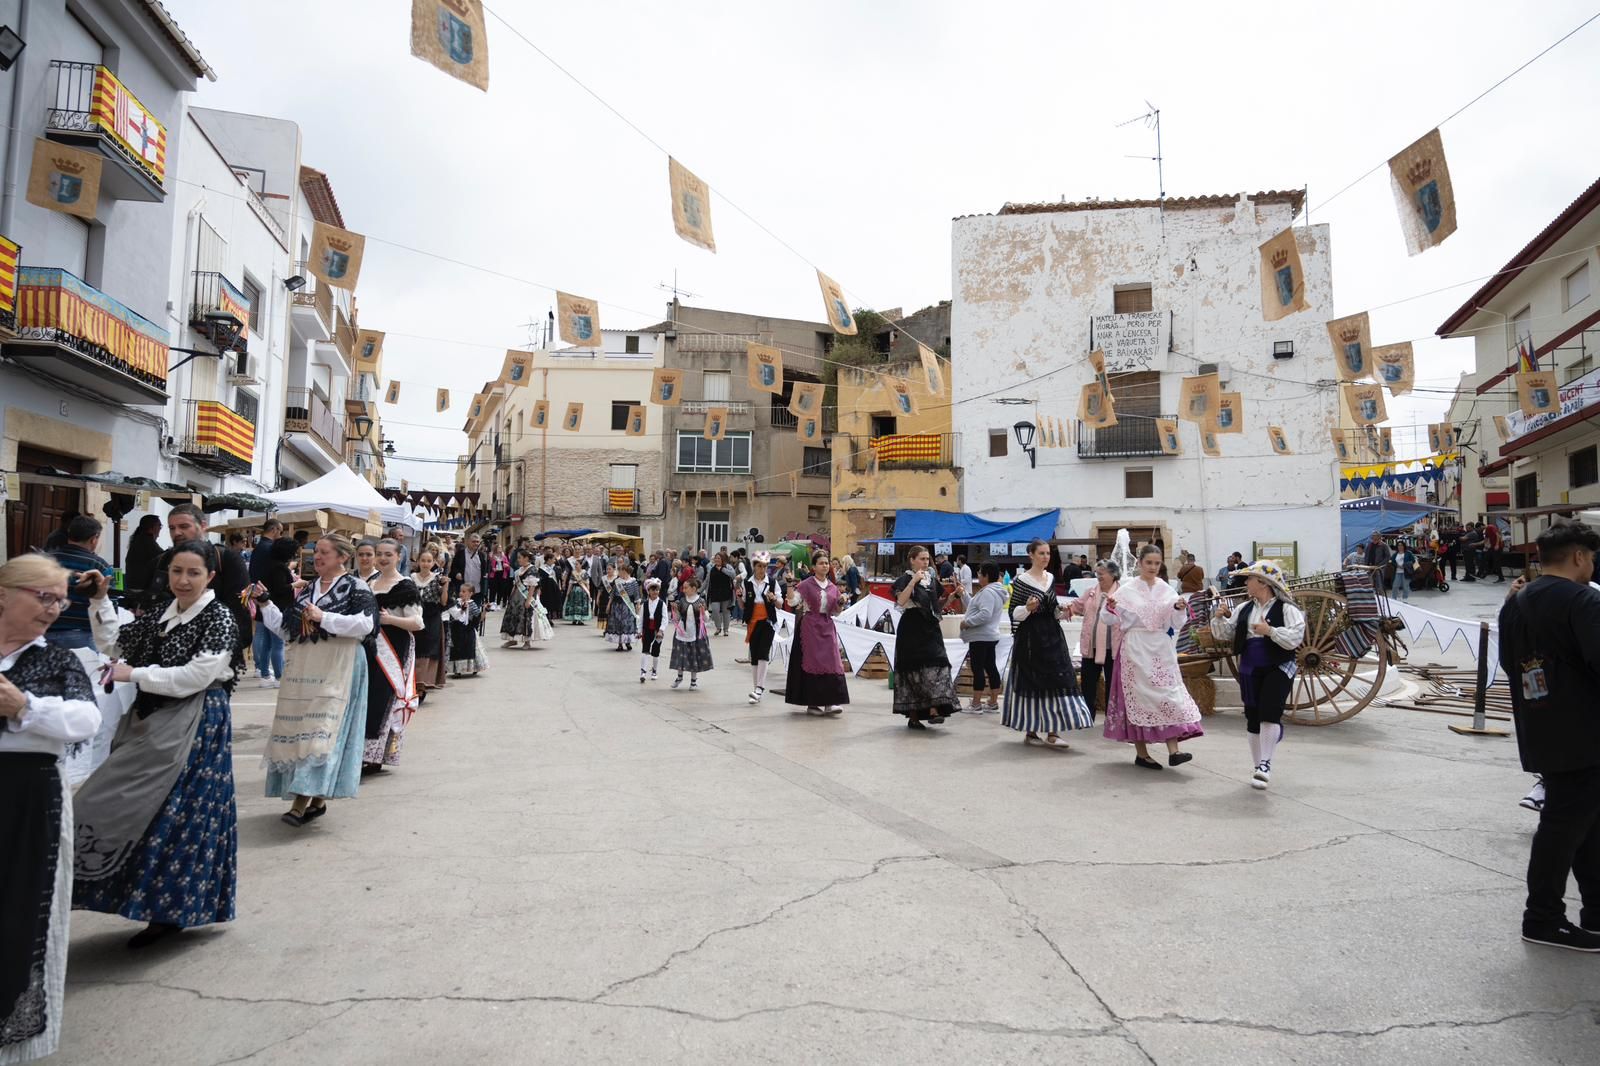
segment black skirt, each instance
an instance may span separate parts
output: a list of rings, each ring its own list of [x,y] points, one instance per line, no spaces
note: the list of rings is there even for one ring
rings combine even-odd
[[[0,855],[5,856],[0,868],[0,1053],[40,1035],[48,1026],[49,999],[44,980],[60,852],[62,788],[57,757],[48,754],[0,753]]]
[[[819,674],[806,672],[803,668],[802,627],[796,626],[790,652],[784,692],[786,704],[807,707],[845,706],[850,702],[846,678],[842,673]]]

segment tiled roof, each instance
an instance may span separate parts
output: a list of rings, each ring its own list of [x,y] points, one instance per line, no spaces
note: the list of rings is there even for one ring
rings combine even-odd
[[[177,49],[197,76],[213,81],[217,81],[217,75],[200,53],[195,45],[179,27],[174,19],[159,0],[144,0],[143,5],[146,12]]]
[[[1067,201],[1040,203],[1007,203],[995,214],[1004,215],[1073,212],[1161,207],[1167,210],[1230,208],[1236,204],[1240,194],[1237,193],[1158,199]],[[1256,204],[1288,204],[1297,215],[1304,203],[1305,194],[1303,190],[1272,190],[1244,194]]]
[[[1539,259],[1568,232],[1588,215],[1600,207],[1600,180],[1597,180],[1575,199],[1442,324],[1435,330],[1436,336],[1445,337],[1460,329],[1486,304],[1507,287],[1525,269]]]
[[[300,185],[315,220],[342,228],[346,228],[341,211],[326,174],[313,168],[302,166],[300,170]]]

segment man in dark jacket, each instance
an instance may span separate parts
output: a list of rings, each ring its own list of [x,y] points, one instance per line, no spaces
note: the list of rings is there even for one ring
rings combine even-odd
[[[1519,752],[1524,770],[1542,775],[1546,797],[1532,845],[1527,875],[1528,897],[1521,925],[1524,941],[1600,954],[1600,698],[1600,593],[1591,588],[1600,533],[1579,523],[1557,523],[1540,535],[1537,544],[1542,576],[1508,598],[1499,615],[1500,661],[1510,684]],[[1564,899],[1569,871],[1575,876],[1583,904],[1577,926],[1567,919]]]
[[[249,576],[252,582],[264,582],[273,562],[272,546],[274,542],[283,535],[283,524],[276,519],[268,519],[263,525],[261,534],[254,544],[249,561]]]
[[[163,551],[158,539],[161,526],[161,520],[152,514],[141,518],[135,531],[131,536],[125,558],[125,572],[124,587],[128,594],[136,597],[147,589],[152,578],[158,561]]]
[[[219,568],[211,587],[217,600],[227,606],[234,616],[239,630],[239,642],[233,665],[241,670],[244,662],[243,651],[253,643],[253,623],[247,607],[242,604],[241,596],[250,583],[248,564],[237,551],[218,544]],[[207,539],[208,517],[199,507],[187,503],[174,506],[167,516],[168,533],[174,547],[187,541]],[[168,572],[173,548],[168,548],[158,560],[140,604],[143,610],[163,610],[170,595]]]

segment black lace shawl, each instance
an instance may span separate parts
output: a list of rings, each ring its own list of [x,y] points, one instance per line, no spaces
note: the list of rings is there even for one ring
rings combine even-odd
[[[1072,692],[1076,689],[1070,654],[1059,623],[1059,606],[1053,588],[1045,591],[1020,578],[1012,582],[1012,594],[1007,607],[1008,614],[1036,599],[1041,606],[1014,626],[1014,644],[1012,652],[1017,686],[1022,692],[1039,693]],[[1054,582],[1053,575],[1047,574],[1047,580]]]
[[[369,644],[374,640],[378,625],[378,607],[376,599],[369,586],[353,574],[344,574],[333,585],[316,603],[321,610],[344,615],[367,614],[373,625],[362,642]],[[294,607],[284,618],[284,630],[290,641],[297,643],[314,643],[323,639],[334,639],[319,625],[302,625],[301,613],[305,606],[312,604],[319,579],[313,578],[297,595]]]

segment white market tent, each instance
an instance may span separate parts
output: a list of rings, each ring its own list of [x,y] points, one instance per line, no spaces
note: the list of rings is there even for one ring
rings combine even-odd
[[[407,506],[390,501],[346,466],[340,465],[321,477],[307,484],[279,492],[265,494],[263,498],[275,504],[279,511],[325,510],[362,519],[375,512],[385,525],[400,525],[415,531],[422,529],[422,523]]]

